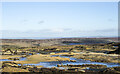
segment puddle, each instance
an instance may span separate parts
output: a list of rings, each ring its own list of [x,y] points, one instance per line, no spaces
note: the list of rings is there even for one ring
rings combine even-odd
[[[53,67],[57,67],[58,63],[60,66],[61,64],[65,65],[69,64],[67,65],[73,64],[71,65],[76,65],[89,64],[93,64],[106,65],[107,67],[111,67],[120,66],[120,64],[114,63],[107,63],[97,62],[93,62],[88,60],[78,59],[67,56],[55,55],[50,56],[53,57],[59,57],[66,58],[70,58],[70,60],[76,60],[76,62],[64,61],[56,61],[46,62],[42,62],[35,64],[23,64],[26,65],[36,65],[34,66],[40,65],[44,67],[50,68]],[[25,57],[21,57],[20,60],[15,60],[18,61],[23,61],[27,58]],[[14,61],[12,60],[4,59],[0,59],[0,61]]]
[[[20,60],[17,61],[23,61],[27,58],[25,57],[21,57]]]
[[[92,44],[98,44],[96,43],[63,43],[66,45],[81,45]]]
[[[0,61],[14,61],[12,60],[4,59],[0,59]]]
[[[59,61],[45,62],[41,62],[37,64],[23,64],[26,65],[33,65],[37,66],[38,65],[43,65],[41,66],[49,68],[53,67],[57,67],[58,63],[60,66],[61,64],[64,65],[68,65],[66,64],[71,65],[69,64],[76,65],[89,64],[93,64],[106,65],[107,67],[111,67],[120,66],[120,64],[112,63],[107,63],[97,62],[93,62],[88,60],[78,59],[66,56],[59,56],[65,58],[70,58],[70,60],[76,60],[76,62],[64,61]],[[60,55],[58,55],[53,55],[50,57],[56,57]]]

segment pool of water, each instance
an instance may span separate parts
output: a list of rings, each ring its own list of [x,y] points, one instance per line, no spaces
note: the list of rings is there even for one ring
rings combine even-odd
[[[0,61],[11,61],[13,60],[4,59],[0,59]]]
[[[78,59],[66,56],[65,56],[54,55],[50,57],[54,57],[57,56],[65,58],[70,58],[70,60],[76,60],[76,62],[64,61],[59,61],[45,62],[41,62],[37,64],[23,64],[26,65],[33,65],[37,66],[38,65],[42,65],[44,67],[48,67],[48,68],[52,67],[56,67],[59,63],[60,66],[61,64],[65,65],[69,64],[67,65],[73,64],[71,65],[76,65],[89,64],[93,64],[106,65],[107,67],[111,67],[120,66],[120,64],[112,63],[107,63],[97,62],[93,62],[88,60]]]
[[[85,43],[67,43],[67,45],[85,45]]]
[[[96,43],[63,43],[66,45],[81,45],[92,44],[98,44]]]
[[[17,61],[23,61],[27,58],[25,57],[21,57],[20,60]]]
[[[56,67],[59,63],[60,66],[61,64],[65,65],[69,64],[67,65],[73,64],[71,65],[76,65],[89,64],[93,64],[106,65],[108,67],[120,66],[120,64],[116,63],[107,63],[97,62],[93,62],[88,60],[78,59],[67,56],[57,55],[53,55],[50,57],[56,57],[69,58],[71,60],[76,60],[76,62],[64,61],[56,61],[46,62],[42,62],[35,64],[23,64],[26,65],[36,65],[34,66],[40,65],[44,67],[48,67],[48,68],[52,67]],[[18,61],[23,61],[27,58],[25,57],[20,57],[20,60],[15,60]],[[0,61],[14,61],[12,60],[4,59],[0,59]]]

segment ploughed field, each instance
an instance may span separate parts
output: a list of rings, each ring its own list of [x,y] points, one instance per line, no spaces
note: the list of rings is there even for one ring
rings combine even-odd
[[[72,74],[84,73],[82,74],[91,73],[112,73],[112,74],[116,73],[120,73],[120,45],[119,41],[115,38],[62,38],[60,39],[46,39],[42,40],[28,39],[1,39],[2,43],[0,44],[2,47],[1,54],[0,63],[1,61],[1,66],[0,71],[4,73],[5,72],[32,72],[39,73],[64,74],[69,74],[74,73]]]

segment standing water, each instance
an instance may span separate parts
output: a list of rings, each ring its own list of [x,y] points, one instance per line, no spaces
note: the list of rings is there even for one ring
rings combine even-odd
[[[50,68],[51,67],[57,67],[58,63],[60,66],[61,64],[64,65],[68,65],[66,64],[71,65],[69,64],[76,65],[89,64],[93,64],[106,65],[107,67],[111,67],[120,66],[120,64],[116,63],[107,63],[97,62],[93,62],[88,60],[78,59],[66,56],[65,56],[54,55],[50,57],[54,57],[58,56],[64,58],[70,58],[70,60],[76,60],[76,62],[66,61],[59,61],[45,62],[41,62],[37,64],[23,64],[26,65],[35,65],[36,66],[41,65],[41,66]]]

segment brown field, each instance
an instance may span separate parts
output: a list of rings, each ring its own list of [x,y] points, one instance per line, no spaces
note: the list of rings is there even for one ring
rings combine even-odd
[[[40,62],[46,62],[59,61],[63,61],[76,62],[76,60],[70,60],[70,58],[59,57],[62,56],[67,56],[78,59],[88,60],[96,62],[109,63],[113,63],[117,64],[118,62],[120,65],[120,53],[118,53],[119,49],[120,42],[116,39],[118,38],[63,38],[59,39],[46,39],[42,40],[28,39],[4,39],[0,40],[2,41],[1,47],[2,45],[1,56],[1,60],[4,59],[10,59],[13,61],[1,61],[1,71],[4,72],[42,72],[48,71],[48,73],[54,72],[55,71],[56,73],[61,70],[56,66],[53,68],[44,68],[44,66],[40,65],[35,66],[23,65],[26,64],[36,64]],[[91,72],[93,71],[87,70],[86,71],[87,65],[83,65],[82,67],[74,67],[75,65],[72,65],[73,67],[68,67],[70,65],[65,65],[66,67],[60,72],[65,73],[67,72],[72,73],[74,72],[79,73],[83,72],[86,73],[90,71]],[[119,73],[118,69],[120,68],[118,67],[106,68],[108,67],[103,68],[102,65],[100,67],[96,67],[99,65],[94,65],[93,63],[94,68],[100,69],[99,70],[99,72],[110,72]],[[69,45],[69,43],[91,43],[89,44],[85,44]],[[21,57],[26,58],[25,60],[21,60],[18,58],[23,58]],[[51,56],[53,55],[57,55],[59,56],[51,57]],[[98,72],[96,70],[92,73]],[[17,65],[20,64],[21,64],[21,66]],[[69,70],[73,70],[72,72]],[[93,67],[90,68],[93,69]],[[62,63],[61,65],[63,66]],[[52,71],[53,69],[54,71]]]

